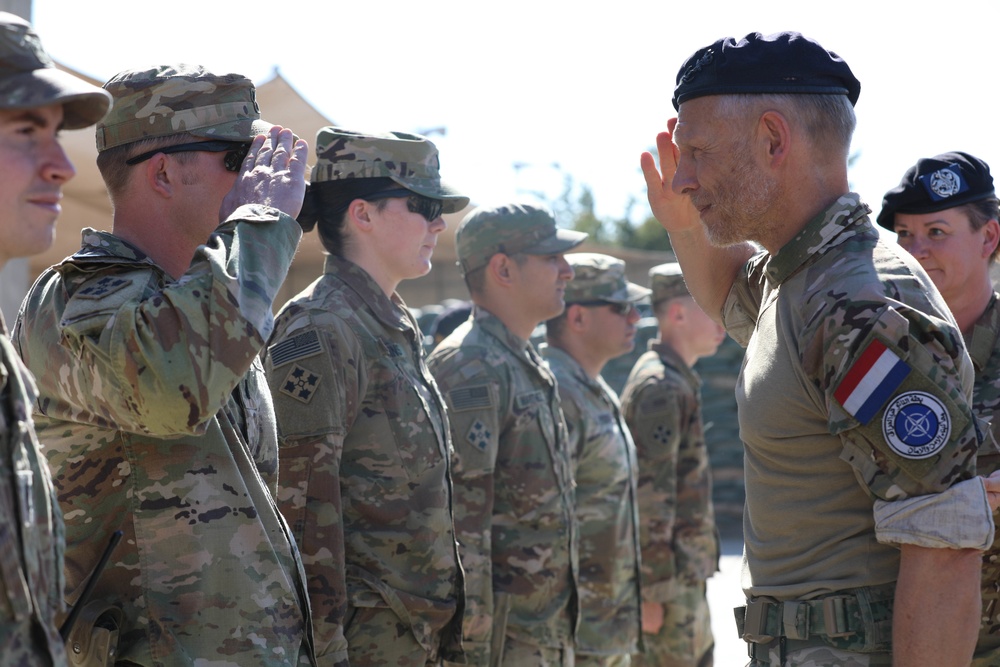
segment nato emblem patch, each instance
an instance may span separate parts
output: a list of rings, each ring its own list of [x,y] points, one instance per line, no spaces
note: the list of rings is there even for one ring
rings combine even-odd
[[[966,181],[962,178],[960,168],[956,165],[950,165],[932,173],[919,177],[931,200],[935,202],[945,200],[962,193],[970,189]]]
[[[321,376],[298,365],[295,363],[281,384],[280,392],[300,402],[307,404],[311,401],[321,380]]]
[[[486,425],[481,420],[476,419],[470,427],[466,435],[466,440],[475,447],[481,451],[485,451],[489,442],[491,434]]]
[[[889,404],[883,414],[882,429],[886,441],[892,449],[902,457],[910,459],[926,459],[938,453],[948,442],[951,432],[950,417],[946,408],[940,400],[931,394],[920,391],[909,391],[899,395]]]

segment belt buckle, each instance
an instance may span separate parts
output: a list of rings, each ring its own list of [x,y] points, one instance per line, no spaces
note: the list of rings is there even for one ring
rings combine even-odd
[[[843,638],[851,636],[855,634],[854,630],[849,630],[849,625],[846,612],[845,598],[841,596],[836,596],[823,599],[823,611],[824,629],[827,636],[831,638]]]
[[[768,611],[774,604],[770,602],[762,600],[756,600],[748,603],[746,609],[744,632],[742,636],[744,641],[759,644],[768,643],[774,640],[774,636],[766,634]]]

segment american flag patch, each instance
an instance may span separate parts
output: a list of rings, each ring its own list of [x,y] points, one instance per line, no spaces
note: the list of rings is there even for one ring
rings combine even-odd
[[[840,383],[834,393],[835,399],[859,422],[867,424],[899,387],[912,369],[894,352],[878,339],[873,339],[854,363]]]
[[[449,391],[449,397],[453,407],[457,411],[468,410],[478,408],[492,407],[492,399],[491,399],[488,386],[484,385],[458,388]]]
[[[269,353],[272,367],[278,367],[286,363],[312,356],[321,352],[322,348],[316,330],[310,330],[269,347]]]

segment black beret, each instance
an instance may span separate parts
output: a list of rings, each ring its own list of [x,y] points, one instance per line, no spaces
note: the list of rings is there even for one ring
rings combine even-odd
[[[738,41],[731,37],[724,38],[697,51],[685,61],[678,72],[672,104],[676,110],[684,101],[708,95],[789,93],[798,94],[846,94],[853,107],[860,95],[860,83],[845,62],[836,54],[796,32],[784,32],[765,36],[755,32]]]
[[[988,163],[965,152],[949,152],[930,158],[922,158],[912,167],[907,170],[899,184],[885,194],[877,221],[884,228],[893,230],[895,213],[919,214],[936,212],[995,197],[993,181]]]

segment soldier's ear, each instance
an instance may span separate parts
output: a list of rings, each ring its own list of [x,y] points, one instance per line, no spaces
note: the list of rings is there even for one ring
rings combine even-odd
[[[485,268],[488,275],[492,277],[493,281],[500,285],[508,285],[512,283],[513,277],[514,262],[508,255],[498,252],[491,257]]]
[[[996,250],[998,242],[1000,242],[1000,223],[995,219],[991,219],[986,222],[982,228],[983,239],[982,258],[990,258]]]
[[[164,198],[169,198],[174,195],[176,182],[180,178],[176,167],[178,163],[169,159],[165,153],[158,153],[151,158],[140,163],[139,176],[143,178],[150,189]]]
[[[370,203],[361,199],[355,199],[349,204],[345,215],[345,219],[348,225],[357,229],[362,232],[369,231],[372,227],[372,222],[370,212]]]
[[[770,167],[774,168],[780,166],[788,158],[792,140],[792,132],[787,120],[784,115],[777,111],[770,110],[762,114],[758,122],[758,131],[757,136],[761,147],[764,153],[764,159],[768,161]]]

